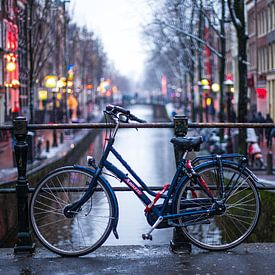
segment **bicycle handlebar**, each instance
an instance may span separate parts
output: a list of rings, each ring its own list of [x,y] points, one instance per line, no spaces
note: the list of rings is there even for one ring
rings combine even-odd
[[[118,113],[121,113],[125,115],[129,120],[134,121],[141,123],[146,123],[146,121],[137,117],[129,112],[131,111],[119,106],[110,105],[110,104],[106,106],[106,111],[110,114],[116,116],[117,116]]]

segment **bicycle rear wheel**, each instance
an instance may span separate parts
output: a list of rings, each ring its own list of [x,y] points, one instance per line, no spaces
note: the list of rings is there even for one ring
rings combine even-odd
[[[220,168],[214,163],[209,164],[197,169],[198,173],[209,187],[211,187],[211,191],[216,199],[221,202],[227,195],[227,198],[224,203],[225,209],[219,214],[212,215],[206,214],[198,214],[184,218],[179,219],[179,222],[182,226],[183,233],[189,238],[191,242],[201,248],[211,250],[226,250],[234,247],[241,243],[250,235],[257,224],[260,213],[260,200],[259,195],[255,186],[254,180],[248,172],[241,172],[236,165],[223,163],[223,175],[225,191],[225,197],[221,193],[221,186],[218,172]],[[176,212],[180,213],[187,210],[204,210],[213,208],[213,203],[207,193],[187,179],[178,194],[176,206]],[[187,204],[188,200],[193,203]]]
[[[84,255],[93,251],[105,242],[111,231],[114,217],[114,208],[112,198],[104,183],[98,180],[96,190],[91,197],[85,204],[80,207],[82,208],[69,218],[64,215],[64,208],[82,197],[93,177],[94,176],[89,173],[73,167],[63,167],[52,172],[43,179],[36,188],[31,200],[30,207],[30,218],[32,227],[35,234],[42,244],[50,250],[62,256],[79,256]]]

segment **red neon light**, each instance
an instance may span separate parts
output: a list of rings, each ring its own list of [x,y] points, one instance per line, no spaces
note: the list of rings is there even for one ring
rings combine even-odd
[[[227,73],[229,74],[226,74],[226,80],[232,80],[233,82],[233,77],[231,73]]]
[[[267,95],[267,89],[265,88],[257,88],[256,91],[259,99],[260,98],[265,99]]]
[[[12,51],[16,51],[18,48],[18,29],[17,25],[10,22],[6,20],[4,20],[5,28],[5,39],[6,37],[5,46],[6,50]]]

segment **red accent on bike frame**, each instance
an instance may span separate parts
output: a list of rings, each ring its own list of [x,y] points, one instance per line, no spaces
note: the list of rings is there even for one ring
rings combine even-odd
[[[200,182],[202,184],[209,194],[213,195],[211,190],[210,189],[207,185],[205,181],[199,176],[198,179]],[[187,160],[186,163],[186,168],[192,172],[191,169],[193,169],[193,168],[191,160]],[[193,190],[191,191],[192,195],[193,198],[197,198],[197,195],[195,191]]]
[[[152,202],[148,205],[146,207],[144,211],[145,212],[147,213],[150,212],[155,204],[164,192],[168,190],[170,186],[170,184],[165,184],[163,187],[163,189],[157,193],[153,202]]]
[[[199,176],[198,178],[199,182],[203,185],[209,194],[213,195],[212,192],[203,179]]]
[[[192,169],[193,168],[192,165],[191,160],[187,160],[186,163],[186,168],[188,169]]]

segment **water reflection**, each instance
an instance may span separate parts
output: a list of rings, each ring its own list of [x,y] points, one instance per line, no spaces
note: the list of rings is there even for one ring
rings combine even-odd
[[[255,231],[253,232],[248,241],[251,242],[274,242],[275,240],[275,214],[274,216],[275,210],[275,194],[274,192],[266,191],[261,191],[260,194],[262,206],[261,204],[261,214],[260,219]]]

